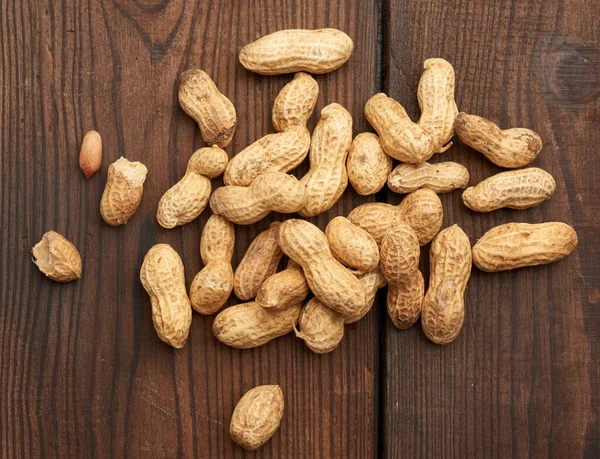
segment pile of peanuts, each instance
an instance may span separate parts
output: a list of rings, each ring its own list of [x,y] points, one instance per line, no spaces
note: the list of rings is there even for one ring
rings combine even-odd
[[[273,105],[272,120],[276,132],[262,137],[230,159],[224,149],[233,139],[236,127],[236,108],[203,70],[186,70],[180,77],[179,104],[197,122],[207,147],[197,150],[190,158],[184,177],[161,197],[155,218],[162,227],[171,228],[193,222],[209,204],[213,213],[203,228],[199,249],[204,267],[195,277],[187,294],[182,259],[169,244],[157,244],[146,253],[139,277],[151,300],[154,325],[161,340],[178,349],[185,346],[194,310],[201,314],[216,314],[233,293],[242,303],[226,308],[213,319],[214,336],[222,343],[240,349],[254,348],[293,331],[315,353],[333,352],[343,338],[345,325],[360,320],[372,308],[377,290],[387,285],[387,312],[398,329],[409,329],[420,318],[424,334],[435,344],[448,344],[458,336],[464,322],[464,297],[473,262],[482,271],[493,272],[554,262],[566,256],[577,246],[577,233],[567,223],[505,223],[486,232],[473,247],[464,231],[457,224],[441,230],[443,210],[438,194],[468,187],[469,171],[456,162],[426,162],[451,147],[453,135],[500,167],[516,170],[499,173],[463,191],[463,204],[479,213],[503,208],[526,209],[551,198],[557,184],[550,174],[538,168],[522,168],[534,160],[543,148],[540,136],[526,128],[503,129],[481,117],[459,112],[454,98],[455,74],[451,63],[439,58],[426,59],[417,92],[422,117],[414,123],[400,103],[382,93],[372,96],[364,106],[365,117],[377,133],[360,133],[352,140],[352,115],[337,102],[324,107],[312,135],[306,127],[320,90],[311,74],[329,73],[347,62],[353,50],[352,39],[338,29],[284,30],[263,37],[241,49],[239,60],[246,69],[265,75],[295,73],[293,79],[282,88]],[[257,449],[276,432],[283,414],[283,393],[277,385],[255,387],[243,396],[233,414],[230,431],[233,439],[246,449]],[[327,211],[341,198],[349,182],[360,195],[373,195],[384,187],[406,196],[398,206],[382,203],[368,203],[330,221],[324,232],[306,220],[296,218],[274,223],[255,238],[234,272],[232,264],[236,225],[254,224],[272,212],[312,217]],[[123,225],[132,217],[141,202],[147,167],[122,157],[110,165],[99,211],[107,225]],[[50,230],[33,249],[34,260],[43,274],[64,283],[81,277],[81,258],[76,248],[61,235]],[[90,131],[83,140],[79,164],[88,179],[101,167],[102,144],[98,132]],[[430,243],[430,279],[427,291],[419,265],[420,247]],[[309,155],[310,169],[300,180],[289,174]],[[223,174],[225,185],[211,193],[211,179]],[[283,256],[288,256],[286,269],[277,272]],[[393,158],[401,162],[392,170]]]

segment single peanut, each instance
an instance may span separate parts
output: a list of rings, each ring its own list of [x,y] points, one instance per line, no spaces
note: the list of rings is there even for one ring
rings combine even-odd
[[[377,267],[379,263],[379,249],[377,244],[371,235],[366,231],[350,222],[347,218],[339,216],[331,220],[327,226],[325,232],[332,253],[337,260],[347,267],[355,270],[360,273],[371,271]]]
[[[503,208],[508,208],[522,210],[538,205],[552,196],[556,187],[556,183],[553,177],[547,172],[538,168],[528,168],[519,170],[503,172],[486,179],[475,186],[467,188],[463,193],[462,198],[465,205],[476,212],[488,212]]]
[[[215,318],[213,324],[213,331],[216,338],[221,342],[231,347],[242,349],[247,349],[260,346],[276,338],[291,332],[298,321],[301,309],[302,303],[291,304],[284,308],[273,310],[265,309],[255,302],[250,302],[232,306],[221,311]]]
[[[471,247],[468,237],[458,225],[454,225],[441,231],[433,240],[430,251],[430,276],[429,287],[423,301],[421,316],[421,322],[423,330],[428,339],[437,344],[447,344],[454,340],[458,335],[463,325],[465,309],[464,302],[464,294],[471,271],[472,262]]]
[[[306,175],[301,179],[301,183],[306,186],[307,196],[303,207],[298,213],[305,217],[309,217],[319,215],[332,207],[342,195],[348,184],[348,177],[346,169],[346,159],[352,140],[352,118],[348,111],[339,104],[334,103],[325,107],[321,112],[321,117],[313,133],[310,152],[310,168]]]
[[[311,298],[304,307],[300,315],[299,326],[300,330],[295,329],[295,333],[298,338],[302,339],[305,343],[313,352],[321,354],[333,351],[338,345],[342,339],[344,334],[344,316],[326,306],[318,298]]]
[[[494,123],[481,117],[460,112],[455,118],[454,128],[461,141],[472,148],[480,152],[493,163],[503,168],[515,168],[527,165],[537,157],[542,148],[542,141],[538,134],[531,130],[523,128],[514,128],[502,130]]]
[[[279,245],[283,252],[302,267],[309,287],[321,302],[345,316],[354,316],[357,311],[364,311],[367,301],[365,288],[354,275],[332,256],[326,236],[318,227],[304,220],[291,219],[282,223],[279,232]]]
[[[181,74],[179,90],[179,102],[183,110],[198,123],[203,138],[207,145],[211,146],[215,145],[222,148],[226,147],[231,141],[235,132],[236,124],[236,111],[230,100],[220,92],[210,76],[202,70],[196,69],[190,69]]]
[[[401,164],[394,169],[389,176],[387,182],[389,189],[397,193],[409,193],[421,188],[427,188],[432,190],[437,193],[443,193],[452,191],[458,188],[465,188],[469,180],[469,173],[467,169],[460,164],[453,162],[445,162],[430,164],[425,162],[417,164]]]
[[[430,134],[433,139],[435,153],[441,153],[447,150],[452,144],[451,140],[454,134],[454,121],[458,111],[454,97],[455,87],[455,73],[451,64],[442,58],[433,58],[425,60],[424,69],[418,85],[418,100],[422,115],[417,123]]]
[[[235,224],[245,225],[254,223],[262,219],[272,211],[287,213],[297,212],[303,207],[306,197],[306,190],[303,184],[294,177],[281,172],[270,172],[259,175],[248,187],[232,186],[224,186],[214,191],[210,199],[210,206],[213,212],[223,216]]]
[[[421,246],[426,244],[433,239],[441,227],[443,219],[443,209],[440,199],[434,191],[422,188],[408,194],[398,206],[382,203],[368,203],[357,207],[350,212],[347,217],[352,223],[366,231],[380,244],[388,228],[396,221],[407,223],[415,232]]]
[[[285,85],[279,93],[275,100],[272,112],[272,120],[274,128],[279,132],[283,132],[292,127],[299,126],[306,126],[308,120],[312,115],[317,99],[319,92],[318,84],[312,76],[303,72],[296,73],[292,81]]]
[[[574,229],[565,223],[557,222],[549,222],[537,224],[517,223],[509,223],[494,227],[486,232],[473,247],[473,263],[480,269],[487,272],[495,272],[530,266],[542,265],[558,261],[570,254],[578,244],[578,238]]]
[[[125,224],[133,215],[137,209],[141,201],[143,193],[143,185],[145,181],[148,170],[141,162],[130,162],[125,157],[121,157],[109,166],[108,171],[108,177],[104,191],[101,199],[100,208],[101,216],[106,223],[112,226],[117,226]]]
[[[167,244],[157,244],[148,251],[144,258],[140,273],[140,281],[150,297],[152,306],[152,316],[155,328],[160,339],[175,348],[182,348],[187,340],[192,316],[192,311],[186,289],[183,263],[175,250]]]
[[[270,275],[261,285],[256,296],[256,302],[264,308],[271,309],[280,309],[290,304],[301,302],[305,299],[309,292],[309,288],[302,269],[295,261],[289,260],[286,270]]]
[[[244,394],[235,407],[230,424],[230,435],[234,441],[246,450],[256,450],[267,442],[273,435],[279,427],[284,412],[284,400],[281,388],[277,385],[264,385],[255,387]]]
[[[340,30],[328,28],[314,30],[300,29],[292,29],[282,30],[269,34],[243,47],[240,52],[239,59],[241,64],[248,70],[265,75],[273,75],[298,72],[302,71],[314,74],[323,74],[336,70],[348,60],[353,50],[353,42],[351,38]]]
[[[54,231],[49,231],[44,234],[39,242],[32,248],[33,262],[38,266],[39,270],[52,280],[63,283],[72,281],[81,278],[82,270],[82,264],[81,257],[76,247],[62,235]]]
[[[212,215],[208,220],[203,228],[200,243],[200,253],[204,268],[194,277],[190,289],[190,298],[193,309],[201,314],[209,315],[215,313],[223,306],[230,296],[234,283],[234,275],[231,263],[235,241],[235,234],[234,225],[220,215]]]
[[[165,228],[172,228],[189,223],[197,218],[204,210],[208,202],[211,191],[211,184],[210,180],[222,174],[228,162],[227,153],[217,146],[198,149],[190,159],[184,177],[164,194],[159,202],[157,212],[157,221]]]
[[[234,292],[237,297],[242,300],[248,300],[256,297],[259,289],[265,280],[276,272],[283,253],[279,247],[278,241],[280,222],[273,222],[268,229],[259,234],[252,242],[248,248],[243,258],[236,269],[234,277]]]
[[[406,329],[412,326],[419,319],[424,295],[424,280],[418,266],[419,264],[420,248],[417,236],[409,225],[401,223],[390,227],[381,241],[381,269],[388,282],[387,308],[388,314],[397,328]]]
[[[381,288],[388,284],[387,282],[379,266],[371,271],[356,276],[365,289],[366,293],[367,301],[364,308],[356,311],[353,315],[344,316],[344,320],[345,324],[350,324],[356,322],[364,317],[371,309],[374,303],[377,291]]]
[[[86,133],[83,139],[80,150],[79,159],[79,165],[85,176],[88,179],[98,171],[101,165],[102,153],[102,140],[100,135],[96,130],[91,130]]]
[[[361,195],[369,195],[377,193],[385,184],[388,176],[392,169],[392,158],[384,152],[379,139],[377,135],[370,133],[361,133],[356,136],[352,142],[349,152],[346,166],[349,180],[355,190]]]
[[[400,161],[408,163],[418,163],[428,160],[434,153],[435,145],[431,134],[425,129],[412,121],[401,104],[383,93],[379,93],[369,99],[364,108],[365,117],[377,132],[384,150],[388,155]]]

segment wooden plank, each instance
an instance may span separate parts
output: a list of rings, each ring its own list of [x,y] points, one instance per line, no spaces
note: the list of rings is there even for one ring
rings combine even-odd
[[[212,318],[194,314],[190,340],[184,349],[176,352],[158,340],[152,325],[149,300],[138,279],[143,256],[154,243],[168,242],[183,256],[188,284],[200,268],[199,237],[209,211],[191,225],[168,231],[158,227],[154,217],[159,196],[182,176],[191,153],[202,144],[196,124],[178,108],[177,77],[185,69],[199,66],[213,76],[219,88],[233,100],[238,112],[238,129],[228,153],[233,154],[272,130],[270,112],[276,93],[291,77],[263,77],[246,72],[236,60],[240,47],[260,36],[284,28],[338,27],[354,37],[356,48],[348,64],[335,73],[317,77],[321,91],[316,111],[333,101],[345,105],[355,118],[355,133],[368,129],[361,112],[365,102],[376,90],[378,2],[332,1],[198,1],[145,2],[81,0],[66,2],[20,0],[0,5],[0,150],[2,165],[0,296],[0,457],[312,457],[375,457],[377,453],[378,314],[349,327],[341,347],[330,355],[317,356],[291,335],[254,350],[240,351],[221,346],[212,335]],[[228,432],[230,416],[237,400],[251,387],[268,382],[282,385],[287,408],[282,425],[272,440],[255,455],[245,453],[231,441]],[[134,218],[124,227],[110,228],[99,217],[99,202],[106,178],[107,165],[122,155],[147,164],[149,171],[143,201]],[[83,255],[83,279],[61,286],[45,279],[30,260],[30,249],[49,228],[57,230],[75,243]],[[105,139],[102,172],[87,182],[76,165],[79,146],[85,131],[96,128]],[[238,231],[234,262],[238,263],[250,241],[279,215]],[[314,220],[322,226],[334,215],[343,214],[364,200],[350,191],[334,209]]]
[[[499,211],[484,215],[469,211],[462,205],[460,191],[442,196],[446,226],[457,222],[474,241],[492,226],[511,221],[538,222],[557,220],[574,224],[580,239],[578,251],[558,264],[490,275],[474,269],[467,291],[465,324],[458,340],[447,346],[436,346],[427,341],[419,325],[402,333],[388,321],[385,332],[385,360],[382,429],[383,457],[597,457],[599,446],[598,326],[599,278],[597,267],[600,243],[598,141],[600,48],[597,37],[598,2],[538,0],[524,2],[507,0],[480,2],[469,0],[434,2],[386,0],[384,8],[384,91],[401,102],[415,120],[419,116],[416,93],[423,62],[428,57],[445,57],[455,66],[457,77],[457,101],[460,110],[485,116],[506,127],[527,126],[540,133],[546,146],[534,164],[552,173],[558,184],[552,200],[528,211]],[[501,170],[477,153],[459,144],[434,161],[455,160],[468,167],[473,184]],[[428,250],[423,251],[422,269],[428,271]],[[389,192],[388,200],[398,202],[400,197]]]

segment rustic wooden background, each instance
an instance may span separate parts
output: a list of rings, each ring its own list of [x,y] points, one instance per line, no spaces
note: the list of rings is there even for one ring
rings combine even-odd
[[[600,156],[600,2],[596,0],[443,0],[325,1],[7,0],[0,3],[0,143],[2,197],[0,205],[0,458],[58,457],[355,458],[390,457],[597,457],[600,451],[598,355],[600,348]],[[424,58],[444,57],[456,66],[458,107],[510,126],[528,126],[540,133],[546,146],[534,164],[553,173],[558,187],[553,199],[532,210],[474,214],[462,205],[459,192],[442,196],[446,224],[459,223],[474,241],[490,227],[511,220],[534,222],[558,220],[573,224],[580,237],[578,250],[554,265],[490,275],[474,269],[467,293],[465,327],[455,343],[442,347],[428,343],[418,325],[401,333],[386,319],[383,291],[373,311],[362,321],[349,327],[340,347],[329,355],[314,355],[291,334],[255,350],[239,351],[220,345],[212,335],[212,318],[194,314],[188,346],[177,352],[159,341],[153,329],[149,301],[138,280],[143,254],[156,242],[168,242],[183,256],[188,284],[200,268],[199,237],[209,210],[196,222],[175,230],[160,229],[154,217],[159,196],[183,174],[189,155],[202,144],[197,127],[177,106],[177,76],[190,66],[205,69],[236,105],[239,126],[228,152],[232,155],[271,130],[270,111],[277,92],[291,77],[263,77],[246,72],[236,60],[240,47],[258,37],[282,28],[314,28],[327,26],[341,28],[355,40],[355,51],[348,63],[335,73],[317,77],[321,91],[311,128],[315,125],[319,109],[332,102],[342,103],[354,115],[354,134],[370,129],[361,112],[367,98],[382,90],[401,101],[413,117],[417,117],[416,89]],[[257,453],[244,453],[228,436],[229,420],[237,399],[249,388],[262,383],[280,383],[286,398],[285,417],[273,439]],[[103,223],[98,210],[108,164],[122,155],[147,164],[149,173],[142,204],[128,225],[115,229]],[[84,257],[83,279],[66,286],[47,281],[30,260],[30,249],[49,228],[57,230],[75,243]],[[78,168],[77,157],[82,135],[92,127],[103,135],[104,157],[101,173],[87,182]],[[500,170],[475,152],[458,144],[443,156],[467,165],[474,183]],[[313,220],[323,228],[329,219],[373,199],[397,203],[401,197],[387,191],[366,199],[349,190],[331,211]],[[278,215],[250,227],[237,227],[236,264],[250,241]]]

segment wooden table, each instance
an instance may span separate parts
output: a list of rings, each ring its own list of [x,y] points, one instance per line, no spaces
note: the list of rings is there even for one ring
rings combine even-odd
[[[598,363],[600,324],[600,156],[600,2],[576,0],[346,1],[86,1],[12,0],[0,4],[0,151],[2,167],[0,297],[0,458],[51,457],[361,458],[382,457],[598,457],[600,390]],[[190,66],[206,70],[236,105],[239,125],[228,153],[232,155],[272,130],[270,112],[276,94],[291,76],[265,77],[246,72],[236,60],[240,47],[260,36],[284,28],[340,27],[355,40],[355,54],[338,72],[317,77],[321,93],[309,127],[313,128],[324,105],[338,101],[354,115],[354,133],[371,130],[362,113],[367,98],[382,90],[400,101],[414,119],[419,116],[416,90],[424,59],[442,56],[454,64],[457,76],[456,98],[460,109],[490,118],[504,127],[527,126],[539,132],[546,146],[534,164],[552,173],[558,185],[553,199],[531,210],[475,214],[462,205],[460,192],[443,195],[445,225],[458,223],[474,241],[490,227],[509,221],[565,221],[575,226],[580,242],[576,253],[553,265],[489,275],[474,269],[467,292],[465,325],[458,339],[447,347],[430,344],[418,325],[405,332],[395,329],[385,314],[385,291],[381,291],[373,311],[362,321],[348,327],[340,347],[329,355],[316,355],[291,334],[254,350],[240,351],[222,345],[212,336],[212,318],[194,314],[189,343],[178,352],[159,341],[153,328],[149,300],[138,279],[143,256],[154,243],[168,242],[183,256],[188,284],[200,268],[199,237],[210,211],[193,223],[170,231],[160,228],[154,216],[161,193],[179,179],[192,152],[202,144],[196,124],[178,107],[177,76]],[[228,436],[229,419],[237,401],[248,388],[265,383],[281,384],[287,406],[281,427],[270,442],[255,454],[243,452]],[[149,170],[142,205],[127,226],[111,228],[100,219],[99,206],[108,164],[123,155],[146,164]],[[83,255],[83,279],[66,285],[50,282],[31,261],[30,249],[48,229],[56,229],[75,243]],[[88,129],[97,129],[104,138],[102,173],[86,181],[76,164],[80,142]],[[442,156],[468,166],[473,184],[501,170],[460,143]],[[365,199],[349,188],[334,209],[312,220],[323,228],[333,216],[344,215],[361,203],[375,201],[400,202],[401,196],[385,191]],[[254,226],[238,227],[234,264],[241,259],[250,241],[280,215],[273,215]],[[428,272],[427,248],[421,268]]]

